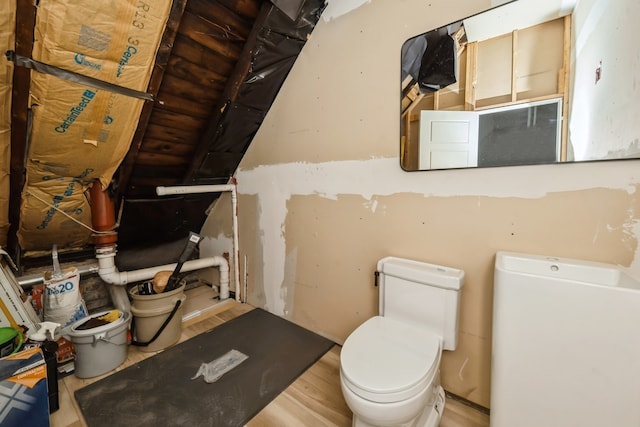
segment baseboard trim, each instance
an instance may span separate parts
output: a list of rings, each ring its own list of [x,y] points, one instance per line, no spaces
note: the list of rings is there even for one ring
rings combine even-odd
[[[454,400],[459,402],[467,406],[468,406],[477,411],[490,416],[490,409],[475,403],[469,400],[455,394],[449,392],[445,390],[445,394],[446,398]]]

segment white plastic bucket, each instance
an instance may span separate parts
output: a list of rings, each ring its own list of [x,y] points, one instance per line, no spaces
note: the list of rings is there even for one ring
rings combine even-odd
[[[144,295],[139,295],[135,287],[130,290],[130,294],[133,300],[131,311],[135,319],[134,338],[136,341],[144,343],[151,340],[171,314],[175,307],[179,300],[180,305],[169,322],[164,329],[156,339],[148,345],[139,347],[140,351],[150,352],[162,350],[174,344],[179,340],[182,330],[183,302],[187,299],[183,292],[185,286],[183,285],[172,291],[160,294]]]
[[[118,320],[90,329],[80,330],[76,329],[90,319],[90,317],[83,318],[70,326],[67,333],[75,347],[75,375],[80,378],[90,378],[101,375],[117,367],[125,361],[127,354],[127,330],[131,315],[127,312],[120,312]],[[111,311],[107,311],[90,316],[92,318],[101,317]]]

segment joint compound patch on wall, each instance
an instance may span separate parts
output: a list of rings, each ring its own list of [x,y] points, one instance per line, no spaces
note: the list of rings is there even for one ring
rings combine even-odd
[[[296,284],[297,251],[296,247],[285,256],[284,275],[280,290],[280,296],[282,301],[284,301],[283,310],[283,316],[288,317],[292,313]]]
[[[374,199],[375,200],[371,200],[364,203],[365,208],[370,209],[372,213],[376,213],[376,212],[378,205],[378,201]]]
[[[365,200],[363,205],[377,215],[391,215],[387,206],[382,210],[375,200],[381,196],[404,194],[419,194],[425,197],[459,197],[466,196],[531,199],[541,199],[552,193],[598,188],[622,189],[631,195],[636,193],[635,177],[627,169],[612,167],[606,163],[598,163],[569,166],[547,165],[513,168],[486,168],[475,170],[449,171],[422,173],[407,173],[402,170],[397,158],[329,162],[325,163],[291,163],[278,165],[262,166],[249,170],[240,170],[235,174],[238,181],[238,193],[242,195],[255,195],[258,199],[260,212],[257,218],[263,257],[260,269],[265,284],[278,284],[277,288],[265,285],[265,304],[271,312],[283,315],[287,307],[287,302],[283,297],[281,287],[286,281],[286,245],[285,224],[288,214],[288,203],[292,196],[312,195],[337,201],[340,195],[359,195]],[[531,180],[532,167],[536,172],[536,185],[522,185]],[[638,224],[633,224],[634,237],[640,235]],[[304,175],[304,180],[296,179]],[[640,254],[638,260],[640,269]]]

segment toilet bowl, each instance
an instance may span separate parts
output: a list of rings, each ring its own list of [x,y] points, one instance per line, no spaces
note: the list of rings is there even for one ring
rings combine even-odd
[[[439,381],[439,369],[441,350],[440,339],[432,333],[390,318],[377,316],[368,320],[360,326],[349,336],[342,349],[340,374],[342,390],[345,400],[354,413],[353,427],[384,426],[411,426],[430,427],[438,425],[444,406],[444,394]]]
[[[380,314],[367,320],[353,331],[346,340],[341,351],[340,362],[340,375],[341,387],[345,401],[353,413],[353,427],[438,427],[445,403],[444,391],[440,384],[440,363],[443,350],[454,350],[457,344],[458,296],[464,275],[461,270],[387,256],[378,262],[380,293]]]

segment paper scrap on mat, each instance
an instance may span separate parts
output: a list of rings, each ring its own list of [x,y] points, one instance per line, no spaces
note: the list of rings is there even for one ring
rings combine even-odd
[[[248,356],[234,349],[208,363],[202,363],[195,376],[191,378],[193,380],[203,375],[205,382],[212,383],[216,381],[226,373],[240,364],[248,358]]]

